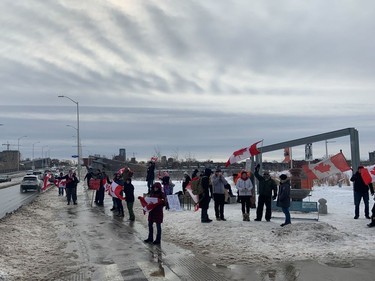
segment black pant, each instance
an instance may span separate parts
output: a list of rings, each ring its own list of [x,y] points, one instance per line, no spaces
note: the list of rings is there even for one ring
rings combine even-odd
[[[122,200],[118,198],[114,198],[114,199],[116,203],[116,207],[118,211],[119,216],[120,215],[124,215],[124,210],[122,202]]]
[[[257,220],[261,220],[263,215],[263,208],[264,204],[266,207],[266,211],[265,218],[268,222],[271,218],[271,208],[272,196],[259,195],[258,198],[257,216],[256,218]]]
[[[162,241],[161,240],[162,229],[161,228],[161,223],[154,223],[156,224],[156,228],[157,232],[155,241],[158,242]],[[149,220],[148,224],[149,232],[148,239],[146,240],[153,241],[153,235],[154,231],[153,226],[153,222],[150,222]]]
[[[224,211],[225,195],[223,194],[213,194],[214,198],[214,204],[215,214],[216,218],[224,219]]]
[[[240,197],[242,208],[242,213],[245,214],[245,213],[249,214],[250,212],[250,196],[242,196]]]
[[[71,188],[66,188],[66,190],[67,202],[70,203],[72,199],[75,204],[77,200],[77,187],[69,187]]]
[[[103,205],[104,200],[105,190],[104,186],[101,186],[96,192],[95,199],[95,203],[97,203],[99,205]]]
[[[153,184],[154,183],[154,179],[149,179],[148,181],[147,179],[148,193],[151,193]]]

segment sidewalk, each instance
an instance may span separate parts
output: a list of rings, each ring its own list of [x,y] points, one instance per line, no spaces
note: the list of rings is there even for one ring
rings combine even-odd
[[[130,222],[125,218],[117,217],[109,210],[112,206],[112,201],[110,197],[106,196],[104,207],[91,206],[92,191],[81,191],[78,195],[78,205],[65,206],[67,212],[61,212],[59,220],[64,220],[68,226],[71,234],[67,235],[65,227],[61,227],[60,239],[67,241],[66,250],[74,252],[80,265],[80,270],[73,274],[65,276],[59,280],[190,280],[227,280],[195,257],[191,252],[180,248],[163,240],[161,246],[156,246],[143,243],[143,239],[147,238],[147,231],[145,225],[147,216],[142,217],[140,206],[137,201],[136,222]]]

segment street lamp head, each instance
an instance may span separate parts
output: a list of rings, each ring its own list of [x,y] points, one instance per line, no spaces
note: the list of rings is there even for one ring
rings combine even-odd
[[[64,95],[60,95],[57,97],[61,98],[66,97]]]

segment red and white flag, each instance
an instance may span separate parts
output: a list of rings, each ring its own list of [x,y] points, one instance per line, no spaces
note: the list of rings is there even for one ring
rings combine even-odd
[[[45,175],[44,178],[43,182],[43,186],[42,190],[46,190],[49,186],[51,186],[52,183],[48,180],[50,180],[52,176],[53,175],[49,173]]]
[[[125,198],[121,195],[123,188],[124,187],[118,184],[114,181],[113,180],[110,186],[110,195],[115,198],[122,199],[120,200],[125,200]]]
[[[257,148],[256,145],[264,140],[262,140],[253,144],[249,147],[243,148],[236,151],[231,155],[226,164],[226,168],[227,167],[231,164],[236,163],[242,160],[249,158],[258,154],[260,154],[260,152]]]
[[[332,175],[350,170],[350,168],[343,154],[341,152],[329,158],[319,162],[315,164],[303,165],[302,167],[304,171],[309,179],[322,179],[331,175]]]
[[[191,185],[192,181],[200,180],[198,179],[201,177],[194,177],[188,184],[186,187],[186,189],[191,197],[195,203],[196,204],[200,203],[199,202],[199,196],[192,193],[192,189]]]
[[[163,200],[159,198],[153,197],[145,197],[139,196],[138,199],[139,199],[143,209],[144,213],[150,212],[152,210],[157,206],[163,204]]]
[[[361,175],[364,182],[367,185],[373,182],[375,182],[375,165],[371,165],[373,166],[368,166],[363,168],[361,172]]]
[[[159,157],[154,156],[152,157],[151,157],[150,161],[153,162],[157,162],[158,158]]]

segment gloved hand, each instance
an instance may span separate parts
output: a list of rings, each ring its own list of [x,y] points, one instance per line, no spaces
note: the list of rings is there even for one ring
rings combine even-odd
[[[276,200],[277,199],[277,195],[274,195],[272,198],[272,200]]]
[[[260,164],[257,164],[255,167],[255,171],[259,171],[260,167]]]

